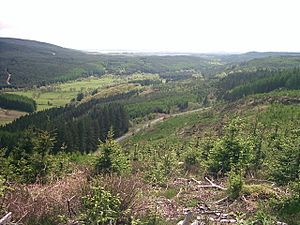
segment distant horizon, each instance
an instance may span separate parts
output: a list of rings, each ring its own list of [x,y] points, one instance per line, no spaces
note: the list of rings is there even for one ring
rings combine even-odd
[[[241,54],[258,53],[277,53],[296,54],[300,54],[300,51],[259,51],[253,50],[244,52],[224,51],[208,52],[178,51],[171,51],[173,50],[167,51],[160,50],[154,51],[139,50],[121,49],[81,49],[71,48],[51,43],[43,41],[32,39],[27,39],[15,37],[4,37],[0,36],[0,38],[7,39],[13,39],[26,41],[30,41],[48,44],[63,48],[80,51],[92,54],[98,54],[96,53],[103,54],[139,54],[152,55],[150,54],[157,55],[209,55],[237,55]]]

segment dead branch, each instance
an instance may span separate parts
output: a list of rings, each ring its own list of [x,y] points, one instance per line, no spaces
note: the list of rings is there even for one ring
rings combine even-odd
[[[214,202],[214,204],[218,205],[220,203],[228,199],[228,196],[226,196],[226,197],[221,199]]]
[[[202,185],[201,182],[193,178],[191,179],[197,183],[199,188],[216,188],[222,190],[227,190],[227,188],[221,186],[214,183],[207,177],[204,178],[211,184],[209,185]]]
[[[246,196],[242,195],[241,198],[245,203],[249,203],[249,201],[244,197]]]
[[[74,210],[73,209],[72,207],[71,209],[71,204],[70,203],[72,199],[76,197],[76,195],[73,195],[71,198],[67,199],[67,205],[70,219],[72,216],[72,212],[76,217],[76,214]]]
[[[12,218],[12,212],[8,212],[10,213],[7,213],[4,217],[0,219],[0,225],[4,225],[10,222]]]
[[[287,223],[282,222],[278,221],[277,220],[276,225],[287,225]]]
[[[181,187],[179,191],[176,196],[178,199],[179,197],[182,192],[182,188]]]
[[[207,210],[200,213],[205,214],[206,214],[210,215],[208,214],[212,215],[212,214],[216,216],[218,216],[222,215],[222,212],[219,210]]]
[[[204,178],[214,187],[222,190],[227,190],[227,188],[225,188],[219,185],[215,184],[207,177]]]
[[[209,220],[213,222],[224,223],[237,223],[237,220],[235,219],[217,219],[210,217],[209,216]]]
[[[22,218],[24,218],[28,215],[29,211],[25,211],[27,212],[15,223],[18,224],[24,219]]]
[[[246,181],[248,181],[252,182],[250,181],[254,182],[265,183],[271,184],[271,186],[275,186],[276,184],[277,183],[267,180],[259,179],[251,178]]]

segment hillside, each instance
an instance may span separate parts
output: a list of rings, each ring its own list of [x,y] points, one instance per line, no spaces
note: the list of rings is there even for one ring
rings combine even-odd
[[[201,221],[203,225],[227,224],[298,225],[300,220],[300,173],[299,133],[300,110],[300,73],[297,53],[247,53],[240,56],[200,55],[196,56],[118,55],[94,55],[37,42],[7,39],[2,47],[6,59],[11,57],[24,64],[16,64],[8,70],[12,75],[12,84],[20,68],[33,72],[36,76],[19,75],[20,80],[28,81],[26,88],[4,89],[2,107],[21,110],[27,106],[31,106],[29,113],[0,110],[0,146],[0,214],[12,212],[13,222],[31,225],[105,224],[172,225],[186,217]],[[77,68],[74,77],[64,73],[70,81],[64,82],[63,76],[52,74],[51,66],[59,71]],[[46,71],[49,85],[29,87],[41,81],[39,69]],[[52,83],[60,79],[61,83]],[[63,66],[57,67],[59,61]],[[78,75],[80,79],[72,80]]]
[[[155,73],[159,73],[165,77],[169,77],[171,72],[176,72],[172,79],[183,75],[190,76],[196,73],[211,74],[219,69],[221,65],[213,63],[215,60],[192,56],[157,56],[153,55],[147,56],[142,55],[122,54],[113,55],[103,54],[89,54],[85,52],[64,48],[46,43],[34,41],[8,38],[0,38],[0,85],[6,87],[6,82],[7,76],[6,69],[12,75],[11,80],[12,86],[23,87],[37,85],[39,86],[55,82],[62,82],[92,75],[99,76],[105,74],[114,74],[118,75],[131,74],[136,72]],[[176,75],[177,71],[186,71],[184,74]]]
[[[226,73],[239,70],[252,70],[256,68],[267,68],[272,69],[290,67],[298,67],[300,58],[299,53],[271,52],[261,53],[257,52],[253,52],[242,54],[229,55],[209,54],[173,55],[118,54],[91,54],[76,50],[64,48],[50,44],[36,41],[8,38],[0,38],[0,86],[4,87],[8,86],[6,82],[8,73],[12,74],[10,81],[13,86],[20,87],[24,87],[36,85],[39,86],[55,82],[63,82],[93,75],[100,76],[105,74],[128,75],[136,72],[153,73],[158,73],[162,78],[169,79],[183,79],[190,77],[194,74],[212,75],[226,71]]]
[[[12,85],[17,86],[23,86],[42,85],[50,82],[74,79],[83,76],[84,73],[88,71],[89,67],[88,63],[93,59],[93,57],[79,51],[68,49],[45,43],[34,41],[16,39],[6,38],[0,38],[0,57],[1,85],[6,85],[5,81],[7,76],[5,72],[7,68],[12,75],[11,80]]]

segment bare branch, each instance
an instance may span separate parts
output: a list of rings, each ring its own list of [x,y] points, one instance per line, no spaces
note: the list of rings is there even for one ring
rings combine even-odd
[[[228,199],[228,196],[226,196],[226,197],[221,199],[214,202],[215,205],[216,203],[216,205]]]
[[[197,183],[199,188],[216,188],[222,190],[227,190],[227,188],[221,186],[214,183],[207,177],[204,178],[211,184],[209,185],[202,185],[201,182],[193,178],[191,179]]]
[[[4,225],[10,222],[12,218],[12,212],[8,212],[10,213],[7,213],[4,217],[0,219],[0,225]]]

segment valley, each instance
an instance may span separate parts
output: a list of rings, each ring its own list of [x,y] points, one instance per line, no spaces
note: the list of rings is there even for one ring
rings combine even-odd
[[[190,219],[204,225],[217,224],[281,224],[298,225],[300,220],[299,172],[300,164],[299,140],[300,102],[300,54],[280,52],[234,54],[188,55],[164,56],[156,55],[100,54],[94,55],[43,43],[9,39],[0,39],[1,70],[7,67],[12,75],[10,87],[5,84],[5,77],[1,75],[0,146],[0,216],[12,211],[14,224],[40,225],[61,224],[137,224],[141,225],[174,224],[190,215]]]

